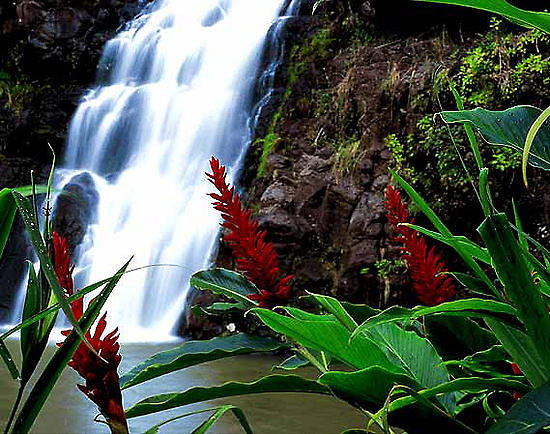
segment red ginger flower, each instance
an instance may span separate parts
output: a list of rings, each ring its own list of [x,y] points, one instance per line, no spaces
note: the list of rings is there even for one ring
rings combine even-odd
[[[398,191],[389,185],[386,191],[386,200],[384,204],[387,212],[387,217],[396,235],[392,240],[403,245],[402,250],[412,282],[413,289],[422,303],[429,306],[433,306],[449,300],[456,295],[456,291],[452,279],[444,273],[448,271],[440,254],[436,252],[434,248],[428,249],[425,238],[415,230],[399,223],[414,223],[414,220],[409,218],[409,213]]]
[[[259,230],[259,223],[253,219],[251,211],[245,208],[234,188],[229,186],[226,182],[226,172],[225,167],[220,165],[219,159],[212,157],[210,164],[212,173],[206,174],[210,182],[215,186],[219,193],[212,193],[208,195],[217,201],[213,203],[214,208],[220,212],[224,221],[221,225],[229,231],[224,237],[224,241],[228,243],[236,260],[237,267],[245,276],[249,280],[256,285],[260,292],[259,294],[252,294],[247,297],[259,302],[260,307],[269,308],[282,303],[286,303],[290,297],[292,275],[279,279],[279,269],[278,258],[273,243],[265,241],[266,232]]]
[[[105,313],[98,322],[93,337],[89,330],[85,337],[101,358],[92,352],[87,345],[81,342],[68,365],[76,371],[86,381],[86,385],[76,385],[82,392],[98,406],[99,410],[105,418],[112,432],[117,434],[128,433],[128,428],[122,402],[122,397],[117,370],[122,356],[118,354],[120,346],[118,342],[118,329],[114,330],[101,339],[107,325]],[[74,266],[70,265],[70,257],[66,239],[55,232],[53,233],[54,263],[57,277],[67,296],[71,296],[74,292],[72,274]],[[71,303],[71,310],[76,319],[80,320],[84,312],[83,297]],[[65,336],[69,336],[70,330],[61,332]]]

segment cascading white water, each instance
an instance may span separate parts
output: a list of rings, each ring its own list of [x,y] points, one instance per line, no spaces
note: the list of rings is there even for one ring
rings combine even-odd
[[[219,217],[212,209],[206,193],[211,189],[204,176],[210,156],[215,154],[235,174],[249,142],[254,114],[252,98],[264,45],[270,28],[276,22],[287,2],[283,0],[157,0],[106,46],[99,71],[99,86],[90,92],[80,104],[71,123],[63,170],[58,171],[60,189],[79,173],[88,172],[92,175],[100,198],[95,221],[90,227],[80,248],[75,280],[79,287],[113,274],[129,257],[134,256],[132,267],[165,263],[182,265],[183,268],[154,268],[127,274],[107,303],[110,323],[118,325],[124,340],[158,340],[170,335],[184,307],[190,274],[208,265],[216,241]],[[273,71],[269,69],[262,77],[271,77]]]

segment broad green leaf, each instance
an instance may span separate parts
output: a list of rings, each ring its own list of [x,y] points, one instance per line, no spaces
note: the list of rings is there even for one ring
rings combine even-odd
[[[312,299],[316,301],[323,309],[329,313],[334,315],[340,322],[340,323],[350,331],[354,331],[358,324],[355,321],[348,312],[347,312],[339,301],[332,297],[321,295],[309,293]]]
[[[529,389],[525,384],[519,381],[499,378],[492,378],[471,377],[456,379],[429,389],[418,391],[418,394],[425,398],[433,398],[439,395],[457,392],[463,392],[476,393],[493,390],[516,391],[525,391]],[[417,398],[409,396],[394,400],[389,406],[389,410],[393,411],[415,403]]]
[[[70,305],[65,298],[63,290],[60,285],[53,266],[48,254],[45,244],[39,229],[31,206],[25,198],[13,189],[12,193],[28,233],[35,252],[41,264],[41,269],[57,300],[75,331],[90,349],[95,353],[96,352],[86,338],[84,333],[81,329],[71,310]]]
[[[436,3],[461,6],[477,9],[492,13],[498,14],[510,20],[515,23],[528,28],[536,28],[546,33],[550,33],[550,14],[543,12],[535,12],[522,9],[516,7],[504,0],[416,0],[428,3]]]
[[[210,430],[213,426],[226,412],[231,411],[235,416],[240,423],[246,433],[252,434],[252,431],[243,411],[239,408],[231,405],[227,405],[221,407],[217,409],[215,413],[211,416],[198,427],[194,430],[193,430],[191,434],[203,434]]]
[[[61,347],[57,350],[44,369],[27,398],[15,422],[12,433],[28,433],[31,429],[37,417],[65,367],[72,357],[82,341],[80,336],[74,328],[67,337]],[[130,263],[128,261],[111,280],[96,298],[93,299],[79,321],[80,329],[87,331],[92,325],[100,313],[105,303]]]
[[[524,333],[494,318],[486,318],[485,321],[510,355],[515,363],[517,363],[523,373],[533,386],[537,387],[550,381],[550,373],[545,367],[545,365],[535,345],[530,337]]]
[[[358,324],[363,322],[370,317],[381,311],[365,304],[357,304],[343,301],[341,303],[344,308]]]
[[[248,422],[242,410],[237,407],[230,405],[225,405],[206,409],[202,409],[190,412],[171,418],[156,425],[144,432],[144,434],[158,434],[161,427],[162,427],[172,422],[191,416],[204,413],[215,412],[215,414],[196,429],[198,429],[205,425],[207,430],[224,414],[228,411],[232,411],[235,416],[240,423],[246,433],[252,434],[252,431]],[[211,423],[209,422],[214,416],[218,416]],[[205,431],[195,431],[192,432],[207,432]]]
[[[387,367],[390,363],[383,351],[379,348],[378,344],[365,336],[360,337],[350,342],[351,333],[342,325],[335,320],[302,320],[287,317],[265,309],[252,309],[261,321],[273,330],[286,336],[306,348],[324,352],[331,357],[357,369],[361,369],[376,365]]]
[[[241,303],[247,308],[255,307],[259,304],[248,298],[248,295],[258,293],[258,291],[254,284],[253,284],[241,275],[232,271],[220,268],[213,268],[213,269],[201,271],[194,274],[190,280],[190,284],[197,289],[210,291],[216,294],[222,295],[235,300]]]
[[[290,393],[303,393],[330,394],[330,390],[316,381],[306,379],[296,375],[270,375],[249,383],[237,382],[229,382],[218,386],[204,387],[193,387],[182,392],[166,393],[152,396],[140,401],[125,412],[128,418],[141,416],[187,405],[215,399],[242,395],[277,392]]]
[[[217,337],[204,341],[189,341],[175,348],[157,353],[134,367],[120,378],[121,388],[125,389],[172,372],[202,363],[242,354],[249,354],[255,352],[264,352],[273,351],[286,346],[271,338],[250,335],[243,333],[234,335],[223,337]]]
[[[326,385],[338,397],[354,405],[358,405],[362,407],[367,407],[372,404],[376,406],[382,406],[390,391],[395,385],[406,385],[416,388],[420,388],[418,384],[406,374],[394,367],[387,368],[383,368],[379,366],[372,366],[364,369],[352,372],[330,371],[322,375],[319,379],[319,383]]]
[[[221,315],[229,313],[235,313],[246,309],[242,303],[226,302],[216,302],[209,306],[202,306],[196,305],[191,308],[193,312],[199,314],[203,314],[215,316]]]
[[[503,111],[492,111],[480,108],[462,111],[449,111],[440,113],[446,123],[469,123],[477,129],[486,142],[493,145],[502,145],[523,153],[525,143],[530,127],[541,114],[542,110],[532,106],[516,106]],[[529,163],[533,166],[546,170],[550,170],[550,125],[546,124],[541,127],[533,141],[529,155]]]
[[[374,342],[379,343],[389,359],[396,365],[402,367],[403,369],[414,382],[424,388],[431,388],[449,381],[449,373],[444,365],[442,359],[433,346],[428,340],[419,336],[413,331],[408,331],[404,330],[395,324],[383,324],[369,330],[367,334]],[[456,397],[449,395],[441,398],[441,400],[445,407],[450,411],[454,410]]]
[[[424,316],[440,314],[459,315],[463,315],[469,317],[475,316],[484,318],[488,316],[505,316],[512,320],[516,317],[517,313],[515,308],[507,303],[491,300],[487,300],[476,298],[465,299],[442,303],[436,306],[428,307],[418,306],[412,309],[409,309],[398,306],[394,306],[368,319],[358,327],[354,331],[351,338],[354,339],[359,335],[378,325],[399,321],[414,320]]]
[[[441,356],[445,359],[465,358],[475,352],[483,351],[499,343],[493,333],[488,329],[483,327],[475,321],[468,317],[464,317],[441,315],[430,316],[425,318],[424,324],[426,336],[436,348]]]
[[[278,365],[273,367],[273,369],[294,370],[298,368],[304,367],[309,365],[310,363],[309,361],[298,354],[294,354],[296,355],[291,356],[283,361],[282,363]]]
[[[420,226],[412,224],[401,224],[430,237],[455,249],[460,249],[471,256],[487,264],[491,263],[490,257],[486,249],[479,246],[464,236],[458,236],[446,237],[437,232],[429,230]]]
[[[550,382],[528,393],[512,406],[505,415],[496,422],[487,432],[487,434],[528,434],[538,432],[550,424]]]
[[[470,291],[477,294],[486,295],[486,288],[483,282],[478,278],[465,273],[455,272],[448,272],[446,273],[452,276],[463,286]]]
[[[493,260],[493,266],[504,287],[506,295],[512,304],[516,307],[519,320],[523,323],[526,329],[526,334],[530,337],[542,360],[547,371],[550,372],[550,318],[540,292],[535,286],[529,265],[525,258],[522,248],[511,229],[507,217],[503,214],[496,214],[485,219],[478,229],[481,236],[485,242]]]

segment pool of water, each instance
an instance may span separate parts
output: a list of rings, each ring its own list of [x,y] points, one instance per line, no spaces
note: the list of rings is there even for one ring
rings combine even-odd
[[[152,426],[171,417],[199,409],[227,403],[237,405],[243,409],[255,433],[266,434],[337,433],[347,428],[361,427],[364,420],[359,412],[333,398],[308,394],[292,394],[273,393],[251,396],[237,397],[184,407],[156,415],[129,419],[131,433],[142,433]],[[274,356],[252,355],[231,358],[207,363],[186,369],[131,388],[123,392],[125,408],[150,395],[167,392],[182,391],[189,387],[219,384],[232,380],[251,381],[271,372],[272,366],[282,360]],[[34,433],[109,433],[108,427],[93,421],[98,409],[75,386],[81,380],[73,370],[66,369],[53,391],[51,396],[35,424]],[[123,358],[120,371],[124,372],[148,356],[176,345],[167,343],[163,344],[123,344],[121,351]],[[11,379],[3,364],[0,370],[0,409],[2,425],[4,425],[17,389],[17,383]],[[164,426],[160,433],[189,433],[205,419],[206,415],[195,415]],[[210,432],[227,434],[244,432],[228,412]],[[7,342],[17,356],[18,341]],[[309,375],[315,372],[306,370]]]

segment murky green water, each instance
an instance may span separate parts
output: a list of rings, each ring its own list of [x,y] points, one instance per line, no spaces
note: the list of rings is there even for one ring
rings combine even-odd
[[[223,403],[230,403],[242,407],[256,434],[338,433],[345,428],[360,427],[363,420],[360,414],[343,403],[331,398],[307,394],[277,394],[273,393],[214,401],[201,405],[188,406],[172,411],[163,412],[159,415],[139,417],[129,421],[131,432],[140,433],[159,422],[195,409],[206,408]],[[126,408],[143,398],[157,393],[180,391],[192,386],[220,384],[229,380],[250,381],[269,373],[272,366],[280,360],[272,356],[251,355],[221,360],[186,369],[129,389],[124,392],[124,403]],[[66,369],[37,421],[33,433],[109,433],[108,428],[93,421],[97,409],[74,385],[81,380],[71,369]],[[153,353],[166,349],[177,344],[126,344],[122,349],[123,359],[120,372],[125,371]],[[11,380],[3,365],[0,369],[0,409],[3,426],[15,395],[17,384]],[[196,415],[173,423],[164,427],[161,433],[189,433],[205,419],[205,415]],[[226,414],[210,432],[228,434],[242,432],[232,415]],[[8,346],[16,352],[19,342],[11,341]]]

